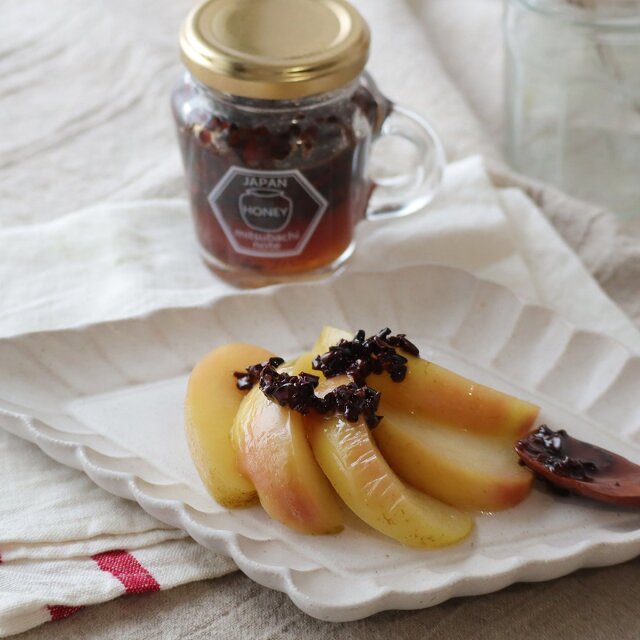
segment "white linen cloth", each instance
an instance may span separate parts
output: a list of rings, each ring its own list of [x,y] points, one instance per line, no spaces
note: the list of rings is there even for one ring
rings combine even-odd
[[[60,328],[139,315],[152,309],[202,304],[236,289],[211,275],[198,256],[187,201],[166,199],[95,206],[47,223],[19,227],[0,233],[1,273],[3,305],[0,309],[0,326],[4,335]],[[422,213],[401,219],[361,223],[357,230],[358,248],[347,269],[372,270],[432,262],[460,267],[509,287],[522,296],[554,307],[577,324],[616,335],[630,346],[640,346],[636,328],[602,291],[523,192],[513,189],[497,190],[492,187],[481,158],[475,157],[449,165],[439,195]],[[585,301],[601,300],[595,312],[590,304],[576,305],[576,296],[583,296]],[[609,313],[599,312],[605,304]],[[572,298],[564,295],[571,288]]]
[[[63,0],[52,8],[43,0],[5,0],[0,21],[0,108],[3,115],[0,143],[0,295],[0,335],[64,327],[134,315],[154,308],[198,304],[230,289],[212,277],[197,259],[187,204],[182,198],[182,174],[166,102],[168,93],[178,73],[175,32],[191,3],[162,1],[97,3]],[[112,598],[129,590],[122,578],[96,567],[94,556],[127,548],[162,588],[231,571],[231,561],[205,551],[176,530],[165,527],[133,505],[97,489],[84,475],[51,462],[31,444],[0,434],[0,470],[0,635],[8,635],[71,612],[50,607],[75,607]],[[360,247],[349,269],[379,267],[376,255],[384,254],[387,267],[431,261],[460,266],[512,287],[519,294],[555,307],[580,325],[610,333],[637,350],[640,344],[636,329],[602,291],[532,203],[519,191],[493,189],[480,159],[472,159],[449,166],[442,193],[425,213],[398,222],[363,223],[358,232]],[[394,3],[377,0],[358,4],[374,27],[374,51],[370,67],[387,94],[431,117],[440,129],[451,158],[480,151],[496,166],[498,155],[491,140],[447,78],[414,18],[427,7],[418,2]],[[396,73],[401,59],[404,72]]]

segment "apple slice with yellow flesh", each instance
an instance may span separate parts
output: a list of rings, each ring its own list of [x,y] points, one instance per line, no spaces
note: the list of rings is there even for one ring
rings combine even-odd
[[[315,459],[306,436],[302,415],[278,404],[266,397],[256,384],[249,392],[239,407],[232,429],[232,437],[240,469],[256,488],[262,506],[272,518],[299,532],[313,534],[327,534],[339,532],[343,528],[341,507],[338,499]],[[295,367],[283,367],[278,370],[291,374]]]
[[[273,354],[258,346],[240,343],[233,343],[216,348],[199,361],[193,369],[188,382],[185,406],[185,430],[192,457],[197,470],[208,492],[223,506],[232,508],[245,506],[257,502],[257,494],[252,484],[240,471],[236,462],[236,454],[230,439],[230,431],[236,414],[245,394],[237,389],[233,372],[242,370],[251,365],[268,360]]]
[[[503,440],[439,424],[394,408],[388,405],[383,398],[380,407],[380,412],[384,417],[371,433],[389,465],[402,479],[424,492],[442,501],[462,509],[496,511],[514,506],[524,499],[530,491],[533,477],[531,472],[518,464],[518,457],[513,448]]]
[[[368,385],[381,392],[386,404],[439,423],[470,430],[482,434],[501,437],[513,443],[530,430],[539,412],[539,407],[528,402],[465,378],[443,367],[398,350],[408,360],[406,378],[401,382],[394,382],[386,373],[370,376],[367,381]],[[314,355],[325,353],[342,339],[352,340],[353,334],[325,325],[314,347]]]
[[[488,511],[496,511],[515,506],[530,493],[533,476],[528,470],[518,464],[518,458],[511,443],[500,438],[440,424],[395,408],[388,403],[383,394],[379,411],[384,417],[372,431],[373,437],[386,461],[399,477],[423,492],[460,509]],[[297,366],[305,371],[311,371],[312,355],[308,354],[298,359]],[[343,377],[330,379],[333,385],[345,383]],[[351,339],[350,335],[342,332],[346,339]]]
[[[473,529],[473,521],[470,515],[406,486],[391,469],[380,452],[364,420],[349,422],[341,416],[325,416],[311,413],[305,417],[308,428],[308,436],[316,459],[338,494],[350,509],[362,520],[376,530],[408,546],[420,548],[433,548],[445,546],[458,542],[466,537]],[[319,396],[342,384],[347,384],[349,380],[345,375],[322,382],[317,390]]]

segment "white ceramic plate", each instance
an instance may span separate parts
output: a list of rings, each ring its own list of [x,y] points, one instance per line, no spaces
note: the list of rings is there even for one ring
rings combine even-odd
[[[489,593],[517,581],[537,581],[558,577],[585,566],[610,565],[640,554],[640,513],[592,504],[582,500],[553,497],[538,487],[525,502],[510,511],[478,517],[476,533],[463,544],[435,552],[406,549],[348,515],[346,531],[336,536],[315,537],[296,534],[268,518],[259,507],[232,512],[219,507],[205,492],[192,465],[183,433],[182,408],[186,379],[193,364],[212,347],[233,340],[259,343],[286,357],[310,347],[323,323],[371,332],[385,326],[408,334],[421,347],[421,354],[475,379],[542,404],[541,421],[640,461],[640,360],[606,337],[577,330],[548,310],[525,304],[507,290],[457,270],[439,267],[418,267],[380,274],[349,275],[327,284],[301,284],[227,296],[208,308],[164,310],[144,318],[101,324],[75,330],[30,335],[0,341],[0,426],[35,443],[55,460],[83,470],[104,489],[135,501],[156,518],[185,530],[205,547],[232,556],[243,572],[261,584],[286,592],[298,607],[313,616],[332,621],[354,620],[388,608],[425,608],[455,596]]]

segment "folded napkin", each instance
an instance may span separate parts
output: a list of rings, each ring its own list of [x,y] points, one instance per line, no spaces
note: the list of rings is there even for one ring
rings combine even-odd
[[[5,433],[0,434],[0,487],[14,486],[16,490],[0,492],[3,526],[0,530],[0,636],[70,615],[81,607],[122,595],[172,587],[185,582],[220,576],[236,568],[230,560],[199,547],[182,532],[162,525],[132,504],[103,492],[81,473],[51,461],[33,446]],[[0,232],[0,281],[4,282],[0,327],[5,336],[21,331],[62,328],[142,314],[158,308],[204,304],[233,290],[212,276],[198,258],[187,203],[178,199],[94,207],[48,223]],[[358,229],[358,248],[347,270],[363,271],[432,262],[465,268],[509,287],[525,298],[553,306],[581,326],[610,333],[640,352],[640,334],[603,292],[532,203],[518,190],[495,190],[479,157],[449,165],[441,193],[425,211],[401,220],[362,223]]]
[[[168,527],[146,514],[135,504],[110,495],[95,485],[83,474],[54,462],[32,445],[0,430],[0,501],[0,636],[13,634],[49,621],[67,617],[85,605],[108,600],[127,593],[140,593],[170,588],[194,580],[217,577],[236,569],[231,559],[211,553],[188,538],[184,532]]]

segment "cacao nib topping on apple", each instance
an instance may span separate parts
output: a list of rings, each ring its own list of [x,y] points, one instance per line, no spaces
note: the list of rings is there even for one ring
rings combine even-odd
[[[542,424],[537,430],[518,442],[516,446],[517,451],[541,464],[554,475],[569,478],[583,482],[593,482],[602,467],[608,467],[613,461],[613,457],[604,450],[589,446],[589,458],[576,457],[577,448],[574,443],[579,442],[570,437],[565,430],[554,431]],[[594,452],[598,453],[597,463],[594,459]]]
[[[282,406],[286,406],[304,415],[308,414],[319,399],[315,394],[315,389],[319,383],[319,377],[301,372],[298,376],[279,372],[273,366],[267,366],[262,369],[259,382],[261,391]]]
[[[344,374],[349,375],[358,386],[365,386],[367,377],[371,374],[381,374],[386,371],[394,382],[401,382],[406,376],[408,359],[396,352],[396,347],[413,356],[419,356],[419,349],[403,334],[391,335],[390,328],[386,328],[366,339],[364,330],[359,330],[351,341],[343,339],[336,345],[330,347],[328,352],[317,356],[313,361],[312,368],[320,371],[328,378]]]
[[[352,383],[341,385],[321,397],[314,393],[319,384],[319,377],[314,375],[302,372],[298,375],[291,375],[284,372],[278,372],[276,368],[282,364],[283,360],[279,358],[271,358],[268,362],[247,367],[246,373],[236,372],[237,386],[242,390],[250,389],[257,381],[265,395],[281,405],[305,415],[313,410],[321,414],[336,413],[342,415],[350,422],[355,422],[362,416],[369,427],[374,428],[383,417],[376,415],[380,399],[380,392],[370,388]]]
[[[342,415],[350,422],[356,422],[361,415],[369,428],[375,428],[383,417],[376,414],[379,404],[381,393],[367,386],[360,386],[353,382],[345,385],[340,385],[320,399],[322,404],[315,409],[322,414],[334,411]]]
[[[234,372],[233,374],[236,379],[236,385],[239,390],[246,391],[250,390],[260,379],[261,373],[265,367],[270,366],[275,368],[283,364],[284,360],[278,357],[271,357],[268,361],[247,367],[244,372]]]

